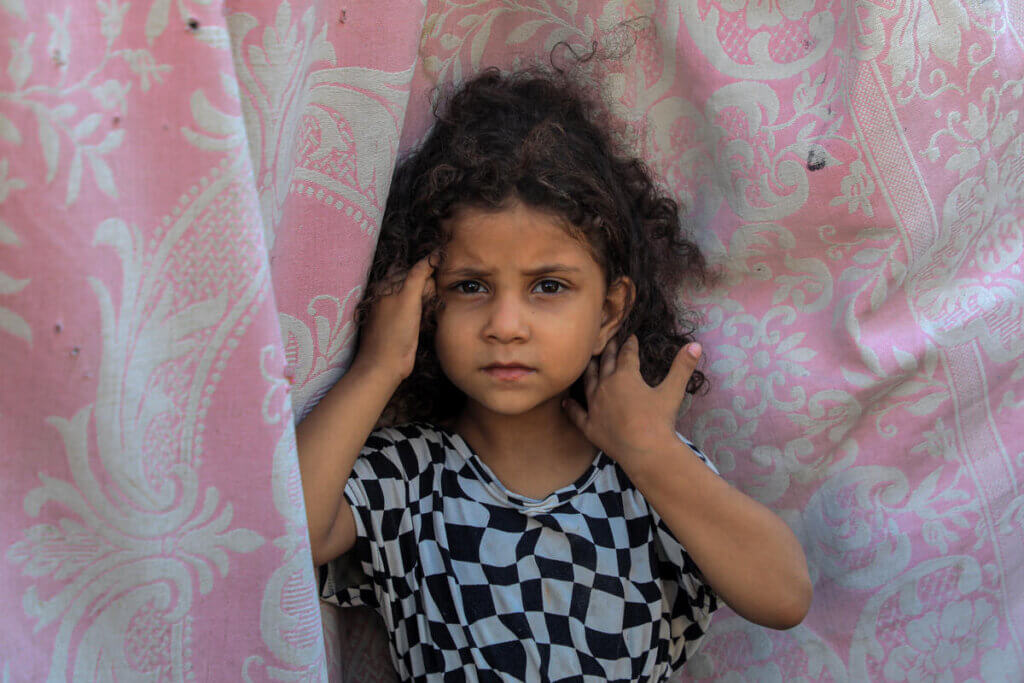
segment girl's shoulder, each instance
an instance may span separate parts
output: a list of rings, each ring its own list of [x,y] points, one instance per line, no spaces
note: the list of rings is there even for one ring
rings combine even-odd
[[[432,465],[443,465],[452,453],[457,450],[452,442],[451,434],[443,428],[433,424],[424,422],[412,422],[376,428],[368,437],[357,461],[357,470],[360,465],[371,468],[380,476],[389,469],[392,477],[399,476],[406,479],[414,478]]]
[[[420,441],[435,442],[440,440],[444,432],[443,428],[427,422],[409,422],[400,424],[378,427],[371,433],[367,440],[368,445],[372,442],[383,446]]]

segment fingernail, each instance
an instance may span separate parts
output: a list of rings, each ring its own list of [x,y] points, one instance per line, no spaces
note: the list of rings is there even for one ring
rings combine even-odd
[[[687,346],[687,351],[691,356],[695,358],[699,358],[701,354],[702,350],[702,346],[698,343],[693,343]]]

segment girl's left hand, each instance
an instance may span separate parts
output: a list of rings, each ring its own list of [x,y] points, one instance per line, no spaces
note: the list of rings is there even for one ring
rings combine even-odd
[[[676,440],[675,422],[687,385],[700,357],[701,347],[696,342],[680,348],[665,379],[656,387],[649,386],[640,374],[639,345],[636,335],[631,335],[619,349],[614,339],[609,341],[599,359],[591,359],[585,374],[585,389],[588,405],[586,410],[577,402],[568,397],[562,404],[570,420],[580,429],[590,442],[624,465],[632,455],[657,452]]]

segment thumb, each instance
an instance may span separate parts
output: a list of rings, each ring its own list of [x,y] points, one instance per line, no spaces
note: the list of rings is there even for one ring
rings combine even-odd
[[[578,402],[571,398],[567,398],[562,401],[562,406],[571,422],[585,434],[587,433],[588,414]]]
[[[690,343],[679,349],[664,380],[660,385],[678,393],[682,396],[702,354],[702,346],[697,343]]]

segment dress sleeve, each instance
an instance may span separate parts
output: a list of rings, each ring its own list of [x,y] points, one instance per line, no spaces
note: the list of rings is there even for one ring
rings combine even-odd
[[[673,579],[666,584],[679,587],[673,596],[671,591],[666,591],[666,598],[671,607],[672,657],[674,667],[682,665],[696,650],[703,638],[713,613],[718,608],[718,599],[687,552],[652,506],[650,510],[655,529],[658,554],[662,561],[662,577]],[[677,434],[699,459],[718,475],[717,469],[695,445],[683,436]]]
[[[404,571],[402,567],[393,567],[397,555],[387,547],[397,543],[408,525],[408,458],[403,455],[412,450],[407,435],[392,428],[372,432],[360,453],[342,494],[352,508],[356,529],[356,540],[351,550],[320,568],[320,596],[324,600],[345,606],[379,607],[378,591],[388,591],[391,576]]]

